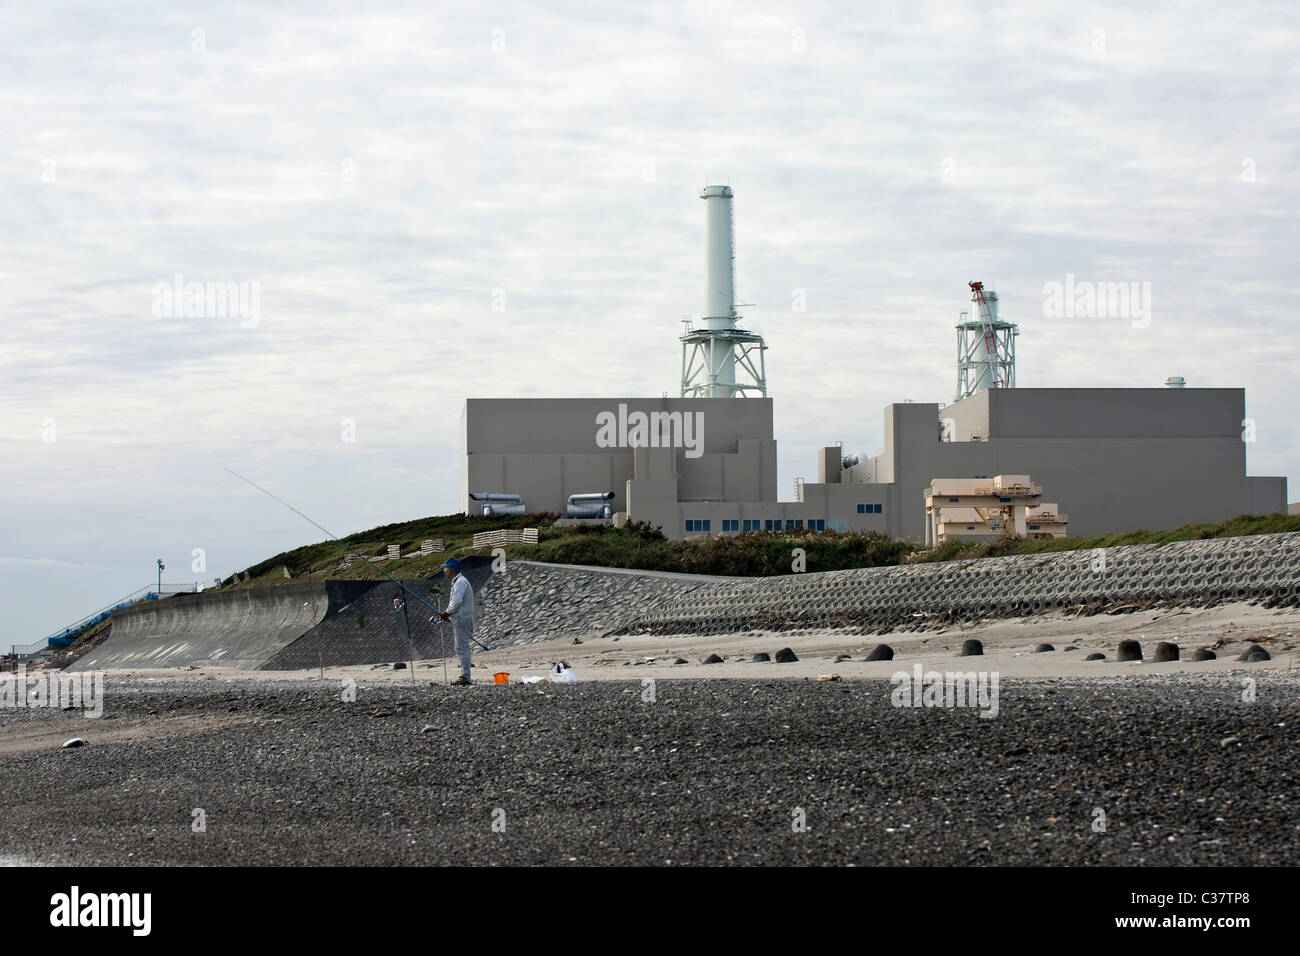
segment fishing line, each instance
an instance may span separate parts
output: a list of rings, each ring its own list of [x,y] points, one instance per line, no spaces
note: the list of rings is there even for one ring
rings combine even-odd
[[[228,468],[222,469],[262,492],[298,515],[332,539],[341,543],[347,543],[302,512],[274,494],[251,480]],[[396,584],[422,604],[436,612],[435,616],[440,618],[441,610],[437,604],[432,604],[423,598],[419,594],[364,555],[357,554],[362,560]],[[476,638],[471,637],[472,641],[485,651],[490,649]]]

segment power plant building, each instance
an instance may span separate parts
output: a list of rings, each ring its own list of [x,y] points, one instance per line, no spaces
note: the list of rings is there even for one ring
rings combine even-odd
[[[770,530],[874,531],[920,541],[925,539],[924,491],[935,478],[989,478],[1001,474],[1030,474],[1069,515],[1071,535],[1091,536],[1140,528],[1155,530],[1250,513],[1286,512],[1286,478],[1246,476],[1243,389],[1066,389],[986,389],[954,404],[896,403],[884,409],[884,450],[872,458],[846,459],[838,445],[817,453],[817,481],[799,484],[797,501],[780,502],[777,493],[777,447],[772,428],[772,399],[469,399],[462,415],[464,446],[462,496],[465,513],[479,513],[470,492],[503,492],[522,496],[529,512],[564,513],[569,495],[611,491],[614,514],[660,526],[668,537]],[[601,446],[597,418],[626,425],[622,441],[643,439],[634,432],[638,414],[678,415],[667,422],[691,421],[690,433],[656,434],[653,446]]]
[[[1000,475],[1031,475],[1068,517],[1071,536],[1092,536],[1138,529],[1156,530],[1249,514],[1287,511],[1287,484],[1285,477],[1247,477],[1244,388],[1187,388],[1180,377],[1163,388],[1015,388],[1014,326],[997,316],[997,293],[970,282],[978,318],[959,320],[958,400],[949,405],[902,402],[884,408],[883,450],[873,457],[845,454],[839,446],[822,447],[817,456],[817,481],[797,484],[795,501],[779,501],[772,399],[766,395],[763,337],[737,327],[733,285],[731,189],[706,186],[708,292],[703,326],[684,334],[681,398],[468,399],[462,414],[462,505],[466,514],[490,513],[494,503],[531,513],[583,516],[610,513],[615,524],[631,521],[659,526],[669,538],[765,531],[813,530],[872,531],[920,542],[927,538],[925,492],[936,479],[985,479]]]

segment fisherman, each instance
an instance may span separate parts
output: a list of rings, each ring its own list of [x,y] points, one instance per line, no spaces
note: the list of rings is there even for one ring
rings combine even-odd
[[[452,582],[450,599],[446,610],[440,614],[443,621],[452,620],[455,638],[455,650],[460,663],[461,673],[453,685],[466,686],[472,683],[470,674],[475,605],[474,592],[468,581],[461,572],[462,562],[455,558],[449,558],[442,566],[445,576]]]

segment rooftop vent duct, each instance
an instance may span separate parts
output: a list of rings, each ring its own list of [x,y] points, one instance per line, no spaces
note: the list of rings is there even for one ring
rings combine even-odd
[[[567,500],[566,517],[571,518],[612,518],[612,502],[615,496],[613,491],[595,493],[582,493],[570,495]]]
[[[469,493],[472,500],[483,502],[482,516],[501,515],[521,515],[527,513],[524,500],[521,495],[514,494],[492,493]]]

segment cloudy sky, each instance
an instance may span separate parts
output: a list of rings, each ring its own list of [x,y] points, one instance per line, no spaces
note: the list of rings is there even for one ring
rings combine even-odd
[[[681,318],[703,310],[703,183],[728,181],[736,191],[738,293],[748,325],[766,334],[784,498],[824,443],[878,453],[886,403],[953,399],[956,320],[972,278],[996,284],[1005,317],[1017,323],[1020,386],[1154,386],[1179,373],[1193,386],[1244,387],[1258,440],[1247,447],[1250,474],[1300,477],[1300,431],[1295,415],[1300,17],[1287,3],[1046,4],[1041,3],[695,3],[259,4],[231,3],[8,4],[0,14],[0,482],[0,593],[5,601],[3,645],[28,643],[153,580],[158,556],[170,581],[206,581],[322,535],[222,469],[249,475],[338,534],[456,508],[459,411],[465,397],[657,395],[679,389]],[[1045,284],[1132,281],[1149,290],[1150,318],[1045,315]],[[237,283],[245,310],[189,317],[159,291],[181,282]]]

